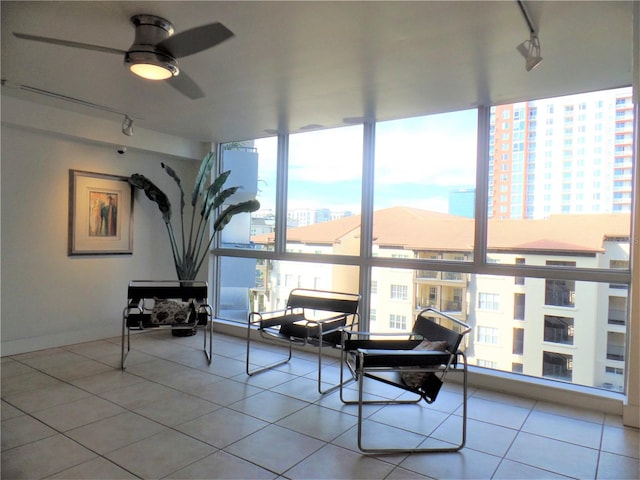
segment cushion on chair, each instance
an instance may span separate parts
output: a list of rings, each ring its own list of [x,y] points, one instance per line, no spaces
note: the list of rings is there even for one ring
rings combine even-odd
[[[405,384],[412,388],[417,389],[424,385],[431,372],[401,372],[401,378]],[[430,341],[425,339],[413,349],[416,350],[446,351],[447,345],[447,341]]]
[[[189,320],[190,308],[190,304],[191,303],[165,299],[155,299],[153,308],[151,313],[150,322],[153,324],[164,325],[178,323],[185,323]]]

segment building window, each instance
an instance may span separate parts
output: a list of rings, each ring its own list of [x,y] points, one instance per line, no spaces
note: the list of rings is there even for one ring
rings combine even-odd
[[[519,293],[514,293],[514,314],[513,316],[514,320],[525,320],[525,301],[526,297],[525,294]]]
[[[607,332],[607,359],[609,360],[624,361],[625,355],[625,341],[624,334],[617,332]]]
[[[390,298],[393,300],[402,300],[406,301],[408,298],[408,289],[407,285],[391,285],[391,289]]]
[[[476,364],[481,367],[493,369],[497,369],[497,362],[491,360],[483,359],[477,359]]]
[[[499,294],[495,293],[486,293],[480,292],[478,295],[478,308],[484,310],[499,311]]]
[[[548,315],[544,315],[544,341],[547,342],[559,343],[573,345],[574,341],[574,319],[569,317],[564,317]]]
[[[573,361],[573,356],[570,355],[544,351],[543,354],[543,376],[545,377],[568,381],[572,381]]]
[[[463,292],[461,288],[454,288],[452,295],[452,302],[450,302],[448,306],[448,310],[453,311],[462,311]]]
[[[436,287],[429,287],[429,295],[428,299],[429,301],[429,305],[436,305],[438,300],[437,296],[438,288]]]
[[[610,260],[609,264],[609,268],[611,269],[628,270],[630,265],[629,260]],[[622,289],[626,289],[628,287],[623,284],[609,284],[610,288]]]
[[[389,319],[389,328],[394,329],[405,331],[407,330],[407,317],[404,315],[390,314]]]
[[[550,305],[566,307],[575,307],[575,281],[548,279],[545,282],[545,305]]]
[[[477,330],[477,339],[478,343],[491,344],[495,345],[498,344],[498,329],[496,328],[479,326]]]
[[[514,280],[514,284],[517,285],[524,285],[525,283],[525,278],[523,277],[515,277]],[[515,264],[518,265],[523,265],[526,263],[526,259],[520,257],[515,259]]]
[[[512,362],[512,367],[511,371],[514,373],[523,373],[523,364],[518,362]]]
[[[625,325],[626,321],[627,313],[627,296],[614,296],[610,295],[608,298],[608,324],[615,325]],[[628,296],[628,292],[621,292],[621,294],[627,294]],[[629,289],[625,284],[624,289]]]
[[[524,348],[524,328],[513,328],[513,340],[512,353],[516,355],[522,355]]]

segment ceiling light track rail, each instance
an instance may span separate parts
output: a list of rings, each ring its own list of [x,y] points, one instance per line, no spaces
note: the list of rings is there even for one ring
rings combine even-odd
[[[528,26],[530,31],[530,34],[534,34],[536,33],[536,29],[534,26],[530,16],[522,0],[517,0],[517,3]]]
[[[71,103],[98,110],[112,113],[119,116],[123,116],[138,120],[143,120],[143,117],[138,116],[109,107],[73,97],[66,95],[23,84],[14,84],[3,78],[0,82],[1,82],[2,87],[5,87],[17,89]]]

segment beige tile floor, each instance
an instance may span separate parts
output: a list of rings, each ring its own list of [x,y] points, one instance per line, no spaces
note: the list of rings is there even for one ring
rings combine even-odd
[[[470,390],[467,446],[459,453],[368,456],[360,453],[356,445],[357,407],[343,405],[337,392],[321,396],[316,390],[316,357],[300,351],[289,364],[248,378],[244,371],[245,341],[218,333],[214,337],[214,359],[209,367],[204,358],[201,335],[179,339],[166,330],[134,336],[127,371],[119,370],[120,338],[110,339],[1,358],[0,371],[2,385],[1,478],[107,479],[130,478],[213,479],[403,479],[426,478],[449,479],[527,479],[558,478],[639,479],[639,431],[623,427],[619,417],[480,390]],[[457,441],[461,420],[459,387],[446,385],[433,406],[373,406],[365,408],[367,438],[375,444],[385,440],[415,444]],[[268,362],[281,353],[277,348],[261,344],[251,361]],[[393,398],[402,392],[378,384],[366,384],[368,393]],[[336,375],[338,362],[334,363],[322,371]]]

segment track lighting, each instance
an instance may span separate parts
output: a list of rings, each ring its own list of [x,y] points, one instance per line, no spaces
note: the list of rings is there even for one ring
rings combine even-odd
[[[517,0],[517,3],[530,31],[530,38],[517,46],[517,50],[525,59],[525,67],[527,72],[531,71],[534,68],[541,63],[542,59],[540,52],[540,42],[537,34],[537,30],[522,0]]]
[[[125,115],[124,118],[122,125],[122,133],[127,136],[133,136],[133,119],[127,115]]]
[[[517,50],[525,59],[525,67],[527,72],[531,71],[534,68],[541,63],[542,59],[540,52],[540,44],[538,36],[535,32],[531,32],[530,39],[525,41],[518,45]]]

